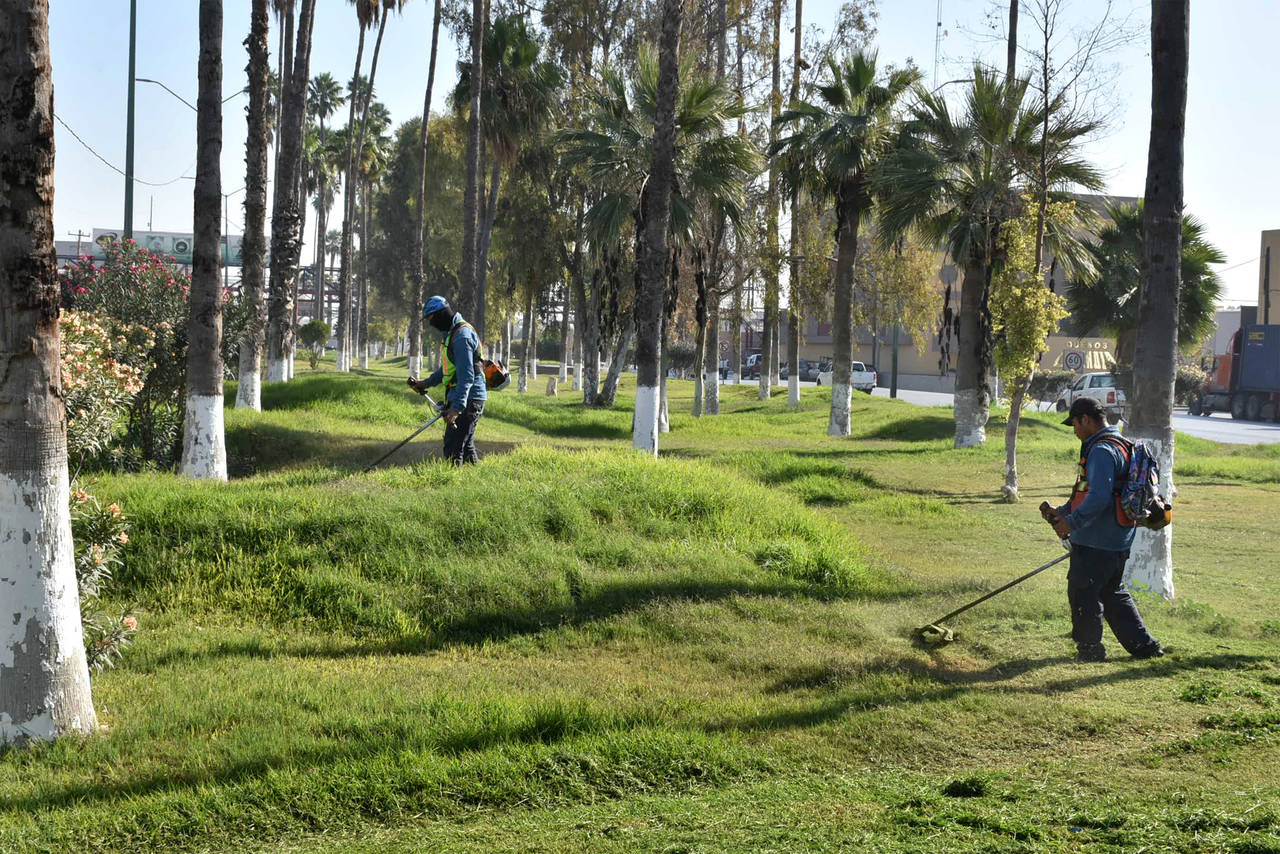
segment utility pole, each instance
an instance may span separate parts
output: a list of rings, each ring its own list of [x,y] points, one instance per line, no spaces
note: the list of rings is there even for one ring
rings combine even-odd
[[[77,242],[76,253],[77,259],[81,256],[81,242],[83,237],[91,236],[90,233],[81,232],[78,228],[76,232],[68,232],[68,235],[75,235]]]
[[[130,0],[129,43],[126,133],[125,183],[123,237],[126,241],[133,238],[133,205],[134,159],[135,91],[137,0]]]

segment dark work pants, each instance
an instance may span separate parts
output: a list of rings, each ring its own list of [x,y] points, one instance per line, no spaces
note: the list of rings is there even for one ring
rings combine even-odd
[[[1146,628],[1133,599],[1123,582],[1123,571],[1130,552],[1110,551],[1073,544],[1071,548],[1070,568],[1068,572],[1068,597],[1072,612],[1073,638],[1081,651],[1096,650],[1102,643],[1102,622],[1104,617],[1113,633],[1125,650],[1131,653],[1154,645],[1156,641]]]
[[[455,465],[478,462],[479,458],[474,442],[474,435],[477,424],[483,414],[484,400],[469,400],[464,410],[458,415],[453,424],[446,426],[443,441],[443,458]]]

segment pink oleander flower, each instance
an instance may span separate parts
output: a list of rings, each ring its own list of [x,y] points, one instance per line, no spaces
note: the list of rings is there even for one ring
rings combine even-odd
[[[117,517],[121,516],[122,511],[120,507],[115,503],[111,503],[107,508],[108,512],[112,513],[112,516]]]
[[[72,493],[73,499],[78,503],[82,503],[88,500],[88,493],[82,490],[77,490]]]
[[[135,631],[138,626],[138,622],[136,618],[132,616],[127,616],[122,621],[122,627],[127,631]]]
[[[121,545],[125,545],[129,542],[129,538],[127,532],[121,532],[118,537],[118,539]]]

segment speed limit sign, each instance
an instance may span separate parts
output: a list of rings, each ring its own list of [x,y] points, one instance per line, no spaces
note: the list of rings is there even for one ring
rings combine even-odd
[[[1066,370],[1077,372],[1083,368],[1085,359],[1084,354],[1077,350],[1071,350],[1064,353],[1063,360],[1063,365]]]

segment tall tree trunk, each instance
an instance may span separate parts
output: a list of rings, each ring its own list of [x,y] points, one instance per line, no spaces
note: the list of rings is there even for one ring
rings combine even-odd
[[[991,273],[985,261],[978,259],[966,265],[962,282],[954,399],[954,448],[977,447],[985,442],[985,426],[989,417],[990,395],[989,381],[991,360],[990,321],[988,298]]]
[[[667,243],[674,172],[675,136],[675,104],[678,93],[678,60],[683,11],[682,0],[662,0],[662,16],[659,43],[659,74],[656,95],[652,164],[649,181],[642,195],[643,253],[640,259],[640,288],[636,296],[637,355],[637,387],[633,433],[633,447],[657,456],[658,450],[659,364],[668,256]]]
[[[4,614],[0,631],[0,746],[52,739],[71,732],[92,733],[97,730],[81,625],[70,518],[67,446],[60,371],[59,292],[53,229],[54,128],[47,0],[0,0],[0,119],[0,310],[0,486],[0,586],[4,591]]]
[[[614,405],[621,374],[634,332],[634,318],[628,317],[624,322],[619,334],[617,344],[598,401],[599,406],[610,408]]]
[[[343,196],[343,214],[339,262],[338,292],[339,306],[336,333],[337,349],[336,362],[338,371],[346,371],[350,368],[352,344],[352,301],[351,296],[352,236],[355,196],[358,191],[357,162],[361,153],[357,143],[359,119],[363,114],[362,100],[371,100],[372,80],[368,99],[358,86],[353,88],[349,102],[349,116],[346,141]],[[365,42],[365,28],[358,23],[359,32],[352,82],[358,84],[362,67]],[[383,31],[380,23],[379,39]]]
[[[523,323],[522,350],[522,358],[518,388],[518,392],[527,392],[529,385],[530,363],[534,356],[534,352],[531,348],[531,342],[534,333],[533,328],[534,295],[531,284],[526,295]]]
[[[1019,6],[1019,0],[1010,0],[1008,35],[1007,44],[1007,55],[1006,84],[1011,85],[1015,79],[1017,48],[1017,37]]]
[[[1134,398],[1129,427],[1130,437],[1148,440],[1160,459],[1162,496],[1173,495],[1174,433],[1172,425],[1173,393],[1176,374],[1177,328],[1181,275],[1185,121],[1189,58],[1189,0],[1168,0],[1152,4],[1152,110],[1143,224],[1145,247],[1143,266],[1145,274],[1140,298],[1134,363]],[[1171,553],[1173,526],[1156,531],[1138,528],[1126,572],[1126,579],[1172,600],[1174,593]]]
[[[850,415],[852,395],[851,372],[853,349],[852,326],[852,307],[854,291],[854,263],[856,259],[859,218],[860,213],[856,208],[841,205],[837,211],[838,221],[836,237],[837,245],[837,262],[833,319],[833,368],[832,391],[828,435],[847,436],[851,431]]]
[[[560,356],[560,368],[557,381],[563,383],[568,381],[568,369],[572,345],[570,331],[571,327],[570,320],[570,301],[569,289],[566,285],[564,292],[564,297],[562,302]]]
[[[471,23],[471,66],[463,212],[463,237],[459,277],[460,291],[457,302],[459,310],[467,317],[474,317],[478,285],[478,229],[480,160],[483,143],[481,132],[480,100],[483,78],[483,55],[482,50],[485,19],[485,0],[473,0]]]
[[[695,280],[697,293],[695,305],[695,322],[696,326],[694,360],[694,393],[691,412],[694,417],[701,417],[704,404],[705,365],[708,360],[705,350],[706,346],[706,332],[708,320],[708,305],[707,273],[705,266],[705,254],[699,250],[695,254]]]
[[[427,148],[431,102],[434,84],[441,13],[441,0],[435,0],[434,7],[427,82],[419,138],[420,161],[417,188],[417,201],[415,213],[414,252],[410,273],[412,290],[409,329],[409,374],[411,378],[419,378],[421,371],[421,309],[425,294],[425,269],[426,262],[425,229]]]
[[[370,243],[370,202],[371,188],[368,181],[364,181],[363,214],[363,224],[361,230],[361,261],[360,316],[358,346],[359,367],[363,370],[367,370],[369,366],[369,298],[370,294],[369,267],[368,263]]]
[[[764,264],[765,282],[761,368],[759,376],[759,399],[770,398],[777,356],[776,349],[776,329],[779,319],[779,276],[780,268],[779,235],[779,202],[777,164],[775,156],[769,164],[766,197],[766,244]],[[773,24],[771,52],[772,60],[772,82],[770,100],[769,142],[771,147],[777,138],[776,125],[781,105],[780,78],[780,45],[782,0],[773,0],[772,20]]]
[[[222,0],[200,0],[197,118],[197,158],[193,216],[194,230],[184,431],[181,473],[190,478],[227,480],[223,396],[221,341],[222,326],[220,266],[221,187],[220,160],[222,145]]]
[[[584,405],[596,405],[600,384],[599,380],[601,339],[600,316],[601,278],[604,272],[597,268],[592,272],[592,283],[590,301],[584,313],[582,344],[583,350],[583,381],[582,386]]]
[[[476,275],[476,302],[473,309],[474,317],[472,324],[482,341],[485,328],[485,312],[487,301],[486,290],[488,262],[492,233],[495,221],[501,176],[501,164],[495,155],[490,172],[488,196],[481,223],[482,229],[479,240]]]
[[[291,337],[292,307],[290,295],[299,270],[289,260],[296,257],[301,238],[300,221],[300,202],[296,189],[302,166],[302,148],[314,13],[316,0],[302,0],[297,29],[293,66],[283,101],[279,148],[273,193],[270,281],[268,299],[267,382],[285,381],[288,374],[286,360],[292,348]]]
[[[242,248],[242,297],[250,307],[250,316],[240,346],[236,408],[261,409],[261,383],[262,353],[265,341],[265,271],[266,248],[265,223],[268,129],[267,125],[269,64],[268,41],[268,0],[252,0],[250,35],[244,40],[248,50],[249,106],[247,115],[246,162],[245,231]]]
[[[794,189],[790,195],[790,237],[789,241],[790,267],[790,286],[788,316],[788,360],[789,364],[788,407],[798,408],[800,404],[799,348],[800,328],[799,261],[798,257],[799,239],[799,221],[797,208],[798,196]],[[793,75],[790,95],[792,106],[799,101],[800,91],[801,57],[803,21],[803,0],[795,0]]]

